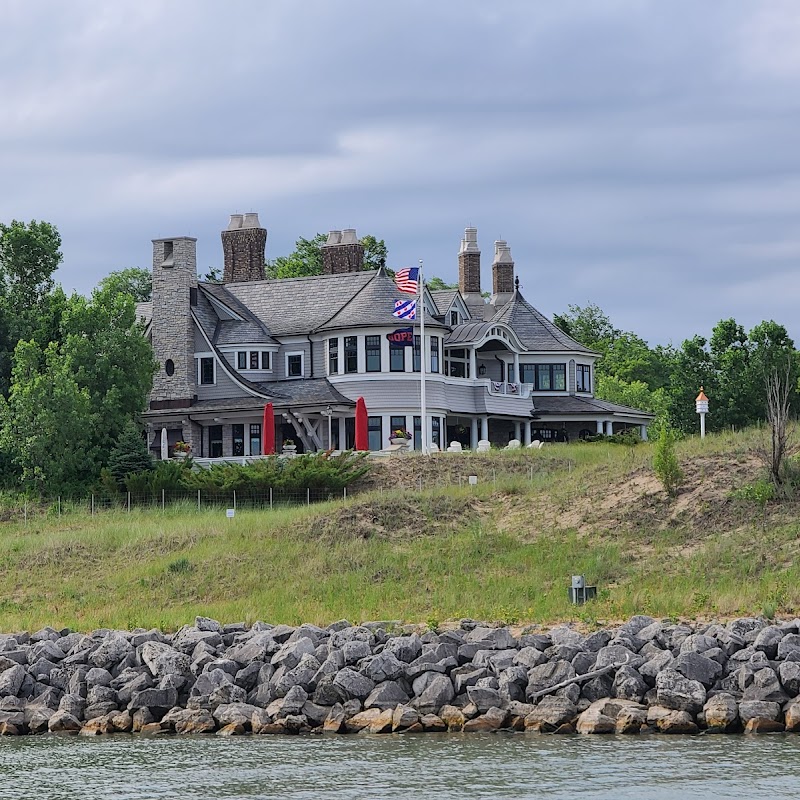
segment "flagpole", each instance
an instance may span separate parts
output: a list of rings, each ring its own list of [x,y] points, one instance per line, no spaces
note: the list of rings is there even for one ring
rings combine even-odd
[[[420,392],[421,414],[421,452],[425,455],[429,454],[427,427],[426,400],[426,360],[425,329],[424,325],[425,319],[423,270],[423,262],[420,258],[419,263],[418,286],[418,301],[417,305],[420,322]]]

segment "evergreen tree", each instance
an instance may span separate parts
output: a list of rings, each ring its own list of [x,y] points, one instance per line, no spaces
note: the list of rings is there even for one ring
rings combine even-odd
[[[153,460],[139,426],[130,420],[126,422],[116,440],[108,458],[108,468],[111,474],[118,484],[122,485],[128,475],[150,470],[153,466]]]

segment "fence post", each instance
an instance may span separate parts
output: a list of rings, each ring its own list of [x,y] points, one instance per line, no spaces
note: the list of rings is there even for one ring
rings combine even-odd
[[[131,509],[131,493],[129,490],[127,493],[127,512],[130,513]]]
[[[198,513],[201,509],[201,491],[199,488],[197,491],[197,507]]]
[[[310,487],[307,487],[307,505],[310,505]]]
[[[162,513],[165,509],[165,490],[163,487],[161,492],[162,496]]]
[[[61,515],[61,497],[59,494],[58,499],[58,516],[60,519]]]
[[[24,523],[26,527],[27,525],[27,521],[28,517],[27,510],[27,500],[25,500],[24,505]]]
[[[95,502],[94,495],[92,492],[91,499],[91,516],[94,516],[95,510]]]
[[[236,499],[236,491],[234,488],[233,493],[233,507],[235,511],[236,509],[236,504],[237,506]]]
[[[271,511],[273,508],[273,489],[271,486],[269,489],[269,507]]]
[[[343,489],[343,499],[347,500],[347,486],[344,486]]]

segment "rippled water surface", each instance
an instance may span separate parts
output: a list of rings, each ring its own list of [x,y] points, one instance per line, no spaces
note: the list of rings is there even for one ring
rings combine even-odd
[[[777,735],[754,737],[565,737],[522,735],[428,735],[414,736],[191,738],[146,738],[122,736],[99,738],[30,737],[0,740],[0,798],[145,800],[149,798],[301,798],[546,798],[550,800],[573,798],[651,798],[658,800],[705,798],[800,798],[800,737]]]

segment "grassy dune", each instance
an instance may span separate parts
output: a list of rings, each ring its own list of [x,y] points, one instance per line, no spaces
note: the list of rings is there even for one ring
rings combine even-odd
[[[791,614],[800,606],[800,571],[795,558],[800,537],[799,504],[792,500],[762,508],[730,496],[731,490],[758,479],[762,471],[754,455],[762,434],[757,431],[683,442],[678,453],[688,475],[681,496],[671,501],[661,492],[649,466],[651,446],[564,445],[533,453],[495,456],[492,476],[475,487],[443,486],[422,490],[376,490],[345,501],[269,512],[241,511],[231,521],[219,510],[198,512],[194,507],[42,518],[0,525],[0,631],[38,628],[45,624],[87,630],[99,627],[177,627],[200,613],[224,620],[285,622],[384,619],[434,623],[463,616],[512,622],[544,622],[579,619],[589,624],[637,613],[679,617],[729,616],[742,613]],[[583,573],[600,588],[600,599],[578,610],[568,604],[565,591],[572,573]],[[419,470],[425,486],[434,483],[439,455],[429,461],[406,459],[404,470]]]

